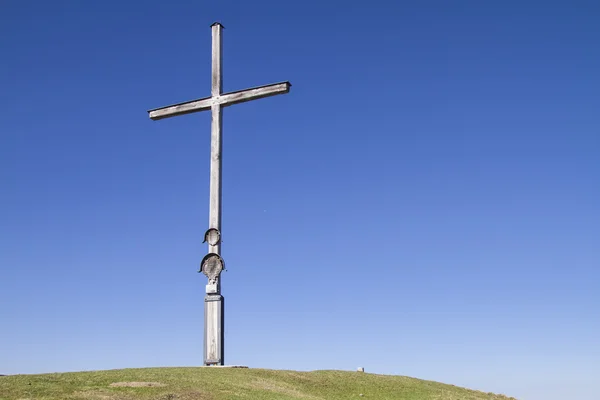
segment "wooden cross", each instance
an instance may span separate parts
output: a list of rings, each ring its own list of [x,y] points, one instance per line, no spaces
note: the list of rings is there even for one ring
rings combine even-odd
[[[224,299],[221,294],[220,273],[223,267],[221,256],[221,206],[222,192],[221,188],[222,154],[222,108],[228,106],[265,97],[288,93],[291,85],[288,81],[234,92],[222,93],[222,32],[223,26],[219,23],[211,24],[212,32],[212,88],[210,97],[199,99],[155,109],[148,111],[150,119],[155,120],[208,110],[212,112],[211,133],[210,196],[209,211],[209,228],[206,232],[205,239],[208,243],[208,253],[202,263],[201,269],[209,278],[209,283],[206,287],[204,333],[204,365],[224,365]]]

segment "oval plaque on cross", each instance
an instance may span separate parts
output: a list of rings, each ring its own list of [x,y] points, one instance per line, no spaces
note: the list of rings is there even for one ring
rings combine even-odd
[[[214,246],[220,242],[220,233],[218,229],[214,228],[210,228],[205,232],[204,239],[203,243],[207,241],[209,245]]]
[[[203,259],[201,263],[201,267],[200,272],[204,273],[209,279],[209,284],[213,284],[216,283],[216,280],[224,268],[224,263],[222,259],[218,254],[214,253],[208,253]]]

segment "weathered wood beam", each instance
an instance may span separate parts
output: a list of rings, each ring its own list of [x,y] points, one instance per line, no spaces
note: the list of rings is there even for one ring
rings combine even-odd
[[[290,89],[291,85],[289,82],[279,82],[281,83],[272,84],[228,93],[221,95],[217,101],[223,106],[227,106],[261,98],[282,94],[288,93]]]
[[[150,110],[148,111],[150,119],[155,120],[187,114],[195,112],[210,110],[213,105],[227,106],[253,100],[276,95],[288,93],[292,84],[288,82],[279,82],[281,83],[272,84],[249,89],[232,92],[217,96],[194,100]]]
[[[223,27],[220,23],[215,23],[211,26],[212,28],[212,77],[211,94],[213,98],[222,94],[222,34],[221,34]]]
[[[186,102],[163,107],[151,110],[148,111],[150,119],[155,120],[187,114],[201,111],[210,110],[214,102],[212,96],[207,98],[199,99]]]

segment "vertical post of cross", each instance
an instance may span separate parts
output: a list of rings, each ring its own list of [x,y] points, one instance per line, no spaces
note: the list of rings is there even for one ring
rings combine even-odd
[[[221,222],[222,208],[221,204],[222,196],[221,186],[222,182],[222,116],[223,106],[218,102],[214,102],[211,106],[211,141],[210,174],[209,229],[218,231],[219,240],[208,243],[208,253],[221,255]],[[221,293],[221,277],[219,276],[214,284],[209,283],[206,287],[205,306],[204,360],[204,365],[224,365],[224,299]],[[216,100],[222,95],[222,32],[223,26],[219,23],[215,23],[211,26],[212,30],[212,74],[211,97]]]
[[[209,218],[209,229],[216,229],[220,234],[221,230],[221,221],[222,209],[221,205],[222,193],[221,187],[222,181],[221,175],[222,171],[222,116],[223,108],[220,103],[216,102],[211,107],[212,118],[211,123],[210,187]],[[212,26],[212,78],[211,97],[217,99],[222,95],[222,25],[215,22]],[[209,243],[208,248],[209,253],[220,254],[221,243],[220,240],[215,243]]]

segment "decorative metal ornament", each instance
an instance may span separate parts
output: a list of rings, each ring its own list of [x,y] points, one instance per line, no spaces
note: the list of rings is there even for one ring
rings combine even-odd
[[[220,242],[220,233],[218,229],[214,228],[210,228],[205,232],[204,239],[203,243],[208,242],[209,245],[214,246]]]
[[[209,284],[215,284],[217,279],[224,268],[224,263],[222,259],[218,254],[214,253],[208,253],[203,259],[201,263],[201,267],[200,271],[206,275],[209,280]]]

